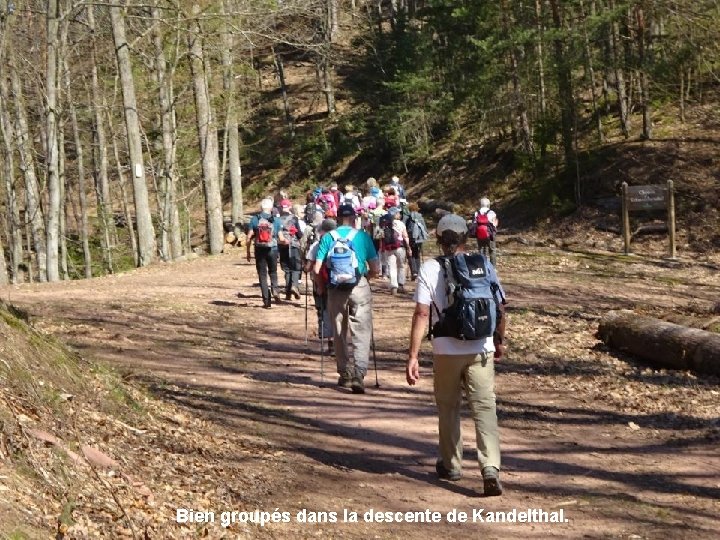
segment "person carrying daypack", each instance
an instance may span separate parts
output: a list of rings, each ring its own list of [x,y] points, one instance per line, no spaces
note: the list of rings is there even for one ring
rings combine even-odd
[[[419,212],[419,206],[415,203],[410,203],[407,207],[407,212],[404,220],[408,233],[410,243],[411,253],[409,260],[411,275],[411,279],[415,282],[422,260],[422,253],[423,245],[429,236],[426,224],[423,217]]]
[[[261,201],[261,212],[252,218],[249,224],[247,242],[247,261],[251,261],[251,245],[254,245],[254,253],[263,301],[263,308],[270,308],[273,296],[277,301],[277,294],[278,282],[277,277],[278,245],[277,241],[280,228],[280,220],[272,215],[273,201],[270,197]],[[270,279],[270,286],[268,286],[268,275]]]
[[[470,230],[470,234],[475,237],[477,241],[478,251],[486,255],[494,266],[496,265],[496,237],[498,222],[496,213],[490,209],[490,201],[486,196],[480,199],[480,208],[474,213]]]
[[[401,218],[400,208],[392,207],[388,213],[380,219],[380,226],[382,233],[380,248],[384,263],[387,265],[390,280],[389,287],[392,295],[405,292],[405,264],[406,258],[411,251],[407,230]]]
[[[292,212],[292,203],[286,199],[281,202],[280,231],[278,235],[279,254],[281,267],[285,275],[285,299],[290,300],[292,295],[296,299],[300,299],[299,283],[302,266],[302,255],[300,250],[301,246],[302,230],[298,219]]]
[[[366,232],[353,227],[356,215],[351,205],[341,205],[338,210],[339,228],[324,235],[320,241],[315,259],[314,272],[320,274],[324,262],[328,266],[328,309],[334,330],[335,355],[339,377],[338,385],[347,388],[358,394],[365,392],[364,381],[368,366],[372,336],[372,296],[368,279],[377,275],[379,271],[378,257],[371,238]],[[352,343],[352,358],[349,352],[350,339]]]
[[[406,371],[408,385],[416,385],[421,375],[418,359],[423,339],[429,326],[433,353],[433,386],[439,421],[439,457],[436,463],[436,472],[440,478],[455,481],[460,479],[462,474],[463,446],[460,428],[461,399],[464,390],[471,409],[476,435],[477,458],[481,469],[485,497],[503,494],[500,476],[501,460],[494,383],[494,361],[504,356],[505,316],[505,295],[493,266],[482,254],[466,252],[468,230],[465,220],[456,214],[447,214],[440,219],[436,231],[442,256],[425,262],[419,270]]]
[[[306,195],[306,202],[303,213],[305,223],[309,225],[316,225],[320,223],[324,217],[324,209],[316,203],[316,197],[314,191],[308,191]]]
[[[337,204],[336,197],[331,193],[329,189],[323,188],[321,193],[316,200],[317,204],[321,207],[324,213],[325,217],[332,218],[337,217]]]
[[[316,275],[313,271],[313,296],[318,322],[318,335],[322,341],[327,340],[328,354],[334,354],[333,339],[334,334],[329,312],[327,307],[329,274],[328,276],[327,264],[323,263],[320,270]],[[326,219],[310,233],[304,236],[311,236],[312,240],[305,256],[305,264],[304,269],[306,273],[312,272],[320,242],[323,236],[336,230],[337,226],[335,221],[331,219]],[[324,346],[323,342],[320,347]]]
[[[391,180],[390,185],[394,190],[396,194],[399,199],[406,199],[406,196],[404,188],[400,183],[398,176],[394,175]]]

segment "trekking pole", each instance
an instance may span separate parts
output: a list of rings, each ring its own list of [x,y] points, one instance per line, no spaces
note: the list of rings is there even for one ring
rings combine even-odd
[[[380,388],[378,377],[377,359],[374,335],[374,331],[371,331],[371,343],[373,355],[375,373],[376,381],[375,386],[376,388]]]
[[[308,274],[309,273],[305,272],[305,339],[306,351],[307,353],[308,341]]]
[[[322,387],[324,384],[324,322],[325,304],[325,300],[321,298],[321,309],[319,329],[320,341],[321,370],[321,381],[320,386]]]

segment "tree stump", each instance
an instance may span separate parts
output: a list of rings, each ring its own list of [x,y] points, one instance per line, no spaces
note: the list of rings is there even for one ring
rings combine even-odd
[[[648,362],[653,366],[686,370],[692,370],[702,373],[720,375],[720,335],[695,328],[689,328],[672,323],[652,318],[640,316],[630,311],[612,311],[602,318],[598,330],[597,337],[610,347],[625,351]]]

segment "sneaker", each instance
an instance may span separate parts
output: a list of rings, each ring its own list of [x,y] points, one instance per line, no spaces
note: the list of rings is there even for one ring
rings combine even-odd
[[[396,296],[398,292],[398,288],[393,287],[390,291],[391,295]]]
[[[289,291],[288,290],[285,294],[285,299],[286,301],[290,301],[292,297],[292,293]]]
[[[482,474],[483,478],[484,496],[497,496],[501,495],[503,491],[499,476],[499,470],[493,466],[483,467]]]
[[[364,382],[362,378],[357,377],[353,377],[351,382],[351,386],[353,394],[364,394],[365,392]]]
[[[346,375],[341,375],[338,380],[338,386],[344,388],[350,388],[352,385],[352,381],[350,377]]]
[[[299,300],[301,296],[300,293],[299,289],[296,287],[292,287],[291,292],[291,293],[294,298]]]
[[[441,458],[436,461],[436,470],[438,478],[452,481],[456,481],[460,480],[461,476],[461,471],[450,471],[446,469]]]

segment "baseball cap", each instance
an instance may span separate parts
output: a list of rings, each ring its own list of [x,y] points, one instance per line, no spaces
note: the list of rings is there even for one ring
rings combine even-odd
[[[343,204],[338,207],[338,212],[337,210],[338,217],[355,217],[356,213],[352,205],[348,204]]]
[[[293,206],[292,205],[291,201],[287,199],[283,199],[280,203],[281,208],[285,209],[285,208],[289,209]]]
[[[441,236],[446,231],[452,231],[461,234],[467,234],[468,230],[467,225],[464,218],[456,214],[448,214],[443,216],[438,223],[436,230],[436,235]]]
[[[392,216],[394,216],[400,212],[400,210],[398,207],[394,206],[388,210],[388,213]]]

